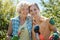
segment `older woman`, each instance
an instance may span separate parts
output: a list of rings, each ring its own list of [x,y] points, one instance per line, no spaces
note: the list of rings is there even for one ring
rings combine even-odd
[[[15,17],[11,19],[10,24],[9,24],[8,32],[7,32],[7,40],[10,40],[10,38],[12,34],[12,38],[14,35],[18,35],[18,31],[20,31],[21,34],[21,30],[19,30],[22,26],[25,25],[24,29],[22,29],[22,30],[26,30],[26,31],[23,31],[22,35],[20,34],[21,36],[20,36],[20,40],[24,40],[25,39],[25,40],[31,40],[31,29],[32,29],[32,21],[30,17],[27,16],[27,14],[30,12],[28,11],[29,3],[28,2],[20,2],[17,4],[16,10],[18,12],[19,16]],[[27,33],[25,33],[27,31]],[[27,35],[27,34],[29,34]],[[22,36],[22,35],[24,35]],[[27,37],[29,37],[27,38]],[[29,38],[29,39],[28,39]]]

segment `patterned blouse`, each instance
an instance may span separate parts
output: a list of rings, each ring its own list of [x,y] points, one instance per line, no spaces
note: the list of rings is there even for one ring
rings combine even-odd
[[[13,32],[12,33],[13,36],[18,34],[18,32],[20,24],[20,20],[19,16],[16,17],[11,19],[12,23]],[[32,40],[31,32],[32,30],[32,19],[29,17],[28,16],[26,20],[27,22],[27,26],[30,38],[30,40]]]

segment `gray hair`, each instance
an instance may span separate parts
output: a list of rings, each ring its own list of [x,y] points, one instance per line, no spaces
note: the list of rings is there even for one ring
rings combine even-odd
[[[30,3],[26,1],[22,1],[18,3],[16,7],[16,12],[20,13],[21,8],[25,5],[28,5],[28,7]]]

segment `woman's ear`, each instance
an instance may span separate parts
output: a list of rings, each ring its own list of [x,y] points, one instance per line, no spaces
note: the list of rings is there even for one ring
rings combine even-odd
[[[29,14],[26,16],[31,18],[32,17],[31,14]]]
[[[32,17],[31,14],[28,14],[27,16],[31,21]]]

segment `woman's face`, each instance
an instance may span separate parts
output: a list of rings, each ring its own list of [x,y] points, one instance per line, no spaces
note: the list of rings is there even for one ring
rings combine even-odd
[[[28,9],[28,5],[25,5],[21,8],[20,13],[21,11],[20,16],[25,17],[26,17],[29,11]]]
[[[33,16],[37,15],[39,12],[39,10],[36,5],[31,5],[30,8],[30,14]]]

